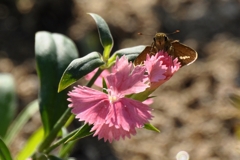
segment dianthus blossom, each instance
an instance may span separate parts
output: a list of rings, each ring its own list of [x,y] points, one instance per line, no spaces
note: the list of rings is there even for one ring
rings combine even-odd
[[[161,85],[168,80],[174,75],[174,73],[180,69],[181,65],[177,58],[173,59],[167,52],[163,51],[160,51],[150,57],[148,54],[145,62],[144,60],[144,65],[146,68],[150,84],[150,86],[147,90],[148,94],[152,93],[155,90]]]
[[[124,97],[127,95],[142,92],[149,86],[146,82],[147,80],[145,73],[145,67],[139,66],[134,67],[132,63],[128,63],[128,59],[124,56],[116,61],[115,65],[112,70],[113,72],[105,77],[108,85],[106,90],[107,94],[97,90],[86,87],[81,86],[75,87],[68,95],[71,97],[68,100],[72,103],[68,106],[72,108],[72,113],[76,115],[79,120],[89,124],[92,124],[93,126],[91,131],[94,131],[94,136],[98,136],[99,139],[104,138],[105,142],[106,141],[112,142],[113,139],[118,140],[122,137],[123,139],[132,135],[136,134],[136,128],[142,128],[144,124],[149,122],[152,117],[150,107],[142,102]]]

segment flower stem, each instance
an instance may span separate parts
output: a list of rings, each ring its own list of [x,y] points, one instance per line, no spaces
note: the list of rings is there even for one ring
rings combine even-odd
[[[90,131],[92,127],[91,125],[85,124],[84,125],[68,134],[67,136],[62,138],[63,139],[60,139],[50,147],[45,150],[44,153],[47,154],[51,152],[52,150],[56,148],[63,143],[67,143],[70,145],[66,147],[66,146],[65,144],[65,149],[63,150],[66,150],[62,152],[63,155],[66,154],[65,152],[72,148],[72,145],[76,144],[72,142],[76,142],[76,139],[78,139],[86,137],[93,134],[93,132],[90,132]]]
[[[56,136],[62,127],[66,123],[68,119],[71,115],[71,111],[70,108],[67,108],[67,109],[61,117],[54,126],[52,130],[43,141],[40,145],[38,149],[39,152],[42,152],[43,151],[50,146],[53,141],[55,140]]]
[[[95,74],[92,78],[87,84],[86,86],[89,87],[91,87],[99,76],[102,72],[103,70],[99,68]]]
[[[141,102],[146,100],[148,97],[152,92],[151,89],[150,91],[148,87],[144,92],[139,93],[131,95],[130,98],[136,100],[141,101]]]
[[[73,148],[77,142],[78,141],[70,141],[72,142],[68,142],[67,145],[66,143],[59,153],[59,157],[62,158],[64,158],[70,154]]]
[[[44,149],[44,153],[48,154],[49,153],[54,149],[57,148],[57,147],[65,142],[67,141],[65,140],[67,140],[78,132],[78,128],[76,129],[70,133],[65,137],[61,139],[60,139],[55,143],[51,146],[45,150]]]

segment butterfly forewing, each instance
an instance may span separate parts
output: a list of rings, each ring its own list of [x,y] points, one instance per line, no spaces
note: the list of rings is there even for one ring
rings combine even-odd
[[[151,46],[147,46],[138,56],[134,61],[135,66],[136,65],[141,65],[139,64],[143,63],[144,60],[145,62],[147,54],[155,54],[154,50]]]
[[[198,55],[196,51],[187,46],[176,41],[175,41],[170,44],[172,44],[173,52],[172,50],[173,54],[171,54],[175,57],[177,57],[179,62],[180,62],[182,66],[191,64],[192,63],[197,59],[197,55]]]

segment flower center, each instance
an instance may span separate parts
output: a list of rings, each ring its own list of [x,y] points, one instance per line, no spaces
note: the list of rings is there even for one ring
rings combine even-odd
[[[114,96],[109,95],[108,97],[110,102],[113,103],[118,100],[118,97],[113,95]]]
[[[108,94],[108,98],[111,103],[113,103],[119,100],[120,96],[119,95],[116,91],[115,92],[112,86],[108,89],[107,88]]]

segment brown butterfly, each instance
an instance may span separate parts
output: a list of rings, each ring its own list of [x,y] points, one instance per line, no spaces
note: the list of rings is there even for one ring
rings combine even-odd
[[[179,62],[181,63],[181,66],[192,64],[197,58],[198,56],[197,52],[191,48],[183,44],[179,43],[179,41],[177,40],[173,40],[169,39],[165,33],[157,33],[153,39],[154,40],[151,45],[152,46],[147,46],[138,56],[135,60],[134,63],[136,65],[141,64],[145,59],[146,61],[146,56],[147,54],[151,55],[155,55],[158,51],[163,50],[167,52],[167,53],[175,58],[177,57]]]

